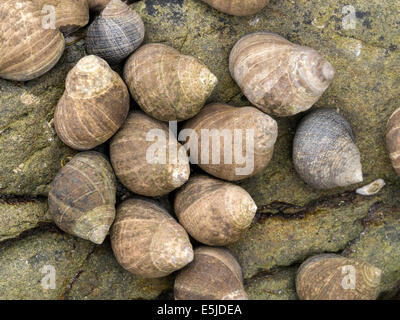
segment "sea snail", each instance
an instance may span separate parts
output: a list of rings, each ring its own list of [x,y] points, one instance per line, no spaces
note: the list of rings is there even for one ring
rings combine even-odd
[[[44,28],[42,24],[43,16],[41,9],[38,3],[27,0],[2,0],[0,3],[0,19],[1,23],[0,34],[0,78],[18,81],[27,81],[39,77],[51,69],[57,63],[64,51],[64,38],[62,34],[58,29]]]
[[[203,108],[198,115],[186,122],[179,136],[182,141],[186,138],[185,147],[189,149],[191,162],[195,164],[211,175],[222,179],[231,181],[245,179],[265,169],[272,157],[275,142],[277,138],[278,130],[276,121],[256,108],[252,107],[235,107],[220,103],[214,103]]]
[[[148,44],[143,46],[130,56],[125,65],[124,70],[124,78],[134,99],[138,103],[142,110],[154,118],[163,121],[170,121],[175,120],[179,121],[191,118],[199,112],[210,95],[217,83],[217,79],[205,65],[194,57],[181,54],[173,48],[162,44]]]
[[[393,167],[397,174],[400,175],[400,117],[400,107],[391,115],[387,123],[386,130],[386,144],[390,159]]]
[[[249,101],[263,111],[269,114],[279,116],[290,116],[306,110],[316,103],[330,84],[334,76],[335,72],[331,64],[316,51],[310,48],[294,44],[276,34],[264,32],[257,32],[246,35],[238,40],[230,53],[229,64],[230,73]]]
[[[167,211],[151,201],[138,199],[130,199],[125,201],[118,207],[115,221],[110,232],[112,249],[117,260],[124,268],[133,274],[147,278],[156,278],[165,276],[184,267],[193,260],[193,250],[187,234],[181,225],[180,225],[171,217]]]
[[[179,272],[175,280],[174,287],[174,296],[175,300],[247,300],[248,298],[243,286],[243,278],[241,268],[239,264],[234,257],[226,248],[204,247],[197,247],[194,252],[194,259],[189,265]]]
[[[133,112],[128,117],[126,121],[122,127],[112,139],[110,145],[110,152],[111,162],[117,176],[121,182],[130,190],[135,193],[146,196],[159,196],[167,194],[182,185],[188,180],[190,173],[189,159],[188,159],[185,148],[178,143],[174,135],[165,124],[146,115],[140,112]]]
[[[120,76],[110,68],[108,64],[102,59],[93,55],[89,55],[81,59],[71,71],[67,74],[65,91],[58,103],[55,112],[54,119],[54,123],[57,134],[64,143],[73,148],[79,150],[86,150],[91,149],[107,141],[120,128],[127,116],[129,109],[129,93],[127,88]]]
[[[86,39],[87,51],[90,54],[96,55],[104,59],[112,65],[117,64],[123,60],[139,47],[143,40],[145,31],[143,21],[137,13],[126,4],[119,0],[111,0],[99,16],[95,19],[93,23],[89,26]]]
[[[269,2],[269,0],[202,0],[217,10],[227,14],[238,16],[244,16],[251,15],[256,13],[265,7]]]
[[[257,206],[249,194],[242,187],[203,175],[191,178],[177,193],[174,203],[174,209],[179,221],[191,236],[201,243],[213,246],[222,246],[237,241],[245,230],[247,230],[251,223],[257,210]]]
[[[362,168],[360,161],[360,155],[357,147],[354,142],[354,135],[350,124],[345,118],[332,109],[319,109],[309,114],[302,120],[297,129],[294,140],[293,147],[293,159],[295,168],[297,172],[304,181],[316,189],[326,189],[338,187],[343,187],[363,181]]]
[[[322,254],[307,259],[300,267],[297,273],[296,282],[296,290],[300,299],[305,300],[372,300],[376,299],[379,293],[379,287],[382,273],[381,270],[368,263],[334,254]]]
[[[112,169],[107,159],[100,153],[93,151],[89,151],[80,153],[73,157],[59,172],[50,186],[50,190],[48,200],[49,210],[54,221],[58,227],[66,232],[84,239],[89,240],[97,244],[101,244],[107,235],[115,217],[116,187],[116,180]]]

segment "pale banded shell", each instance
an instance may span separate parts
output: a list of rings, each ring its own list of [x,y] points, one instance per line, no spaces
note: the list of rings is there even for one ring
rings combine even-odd
[[[38,4],[28,0],[2,0],[0,3],[0,19],[1,23],[0,32],[0,78],[19,81],[27,81],[39,77],[54,67],[60,58],[64,50],[64,38],[61,32],[57,29],[47,29],[42,26],[43,15]]]
[[[397,174],[400,175],[400,107],[391,115],[387,123],[386,130],[386,144],[390,159],[393,167]]]
[[[243,286],[243,278],[241,268],[239,264],[231,253],[227,249],[210,247],[199,247],[195,249],[193,262],[180,272],[175,280],[174,289],[174,296],[176,300],[247,300],[248,298]]]
[[[174,204],[174,209],[179,221],[193,238],[202,243],[213,246],[222,246],[237,241],[243,233],[250,225],[257,210],[257,206],[249,194],[241,187],[216,179],[202,175],[191,178],[177,193]]]
[[[243,107],[239,108],[220,103],[214,103],[203,108],[198,115],[186,122],[179,136],[182,141],[187,138],[185,147],[189,148],[191,161],[208,173],[222,179],[231,181],[244,179],[264,170],[272,158],[274,147],[278,133],[278,129],[276,121],[256,108],[252,107]]]
[[[49,210],[55,223],[63,230],[68,233],[93,242],[99,244],[103,242],[115,217],[116,187],[115,176],[109,163],[103,155],[97,152],[91,151],[79,153],[61,169],[52,183],[50,189],[48,201],[49,205]]]
[[[162,121],[183,120],[191,118],[199,112],[210,95],[217,83],[217,79],[205,65],[194,57],[181,54],[173,48],[162,44],[151,43],[143,46],[133,54],[127,61],[124,68],[124,79],[128,86],[133,97],[139,105],[141,109],[154,118]]]
[[[214,8],[224,13],[237,16],[244,16],[251,15],[256,13],[265,7],[269,2],[269,0],[202,0]]]
[[[307,259],[300,267],[297,273],[296,282],[296,290],[300,299],[307,300],[371,300],[376,299],[379,293],[379,287],[382,273],[381,270],[368,263],[361,261],[347,258],[333,254],[322,254]]]
[[[112,139],[110,145],[110,155],[112,164],[118,178],[129,190],[138,194],[146,196],[158,196],[167,194],[185,183],[189,179],[190,171],[189,160],[187,156],[186,151],[177,141],[173,134],[165,124],[146,115],[140,112],[133,112],[128,117],[121,129]]]
[[[316,103],[332,81],[335,71],[331,64],[316,51],[310,48],[294,44],[278,35],[265,32],[255,32],[247,35],[239,39],[230,53],[229,62],[230,73],[237,83],[249,101],[266,113],[279,116],[290,116],[306,110]]]
[[[114,135],[126,119],[129,109],[129,93],[127,88],[123,81],[117,73],[112,70],[104,60],[95,56],[91,55],[82,58],[72,70],[68,73],[65,91],[58,103],[55,112],[54,119],[54,123],[57,134],[64,143],[73,148],[79,150],[86,150],[91,149],[105,142]]]
[[[357,147],[354,142],[355,138],[350,124],[345,118],[332,109],[320,109],[311,113],[304,118],[299,125],[296,132],[293,145],[293,159],[295,168],[297,172],[304,181],[316,189],[326,189],[338,187],[342,187],[361,182],[363,181],[362,168],[360,161],[360,155]]]
[[[126,4],[119,0],[111,0],[106,7],[90,26],[87,33],[86,44],[88,53],[96,55],[104,59],[112,65],[117,64],[123,60],[139,47],[143,40],[145,31],[143,21],[137,13]]]
[[[124,202],[118,207],[116,219],[111,231],[111,242],[114,254],[119,263],[127,270],[132,273],[147,278],[153,278],[162,277],[182,268],[193,260],[193,250],[187,234],[183,228],[170,216],[168,212],[151,201],[138,199],[129,199]]]

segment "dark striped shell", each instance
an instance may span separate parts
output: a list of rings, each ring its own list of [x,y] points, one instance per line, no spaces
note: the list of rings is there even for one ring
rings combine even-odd
[[[355,138],[351,126],[347,120],[333,109],[320,109],[311,113],[303,118],[297,129],[294,140],[293,147],[293,159],[295,168],[297,172],[304,181],[316,189],[326,189],[338,187],[343,187],[363,181],[362,168],[360,161],[360,155],[357,147],[354,142]]]
[[[386,144],[390,159],[393,167],[397,174],[400,175],[400,107],[392,114],[388,121],[386,129]]]
[[[129,109],[129,93],[127,88],[120,76],[110,68],[106,61],[96,56],[91,55],[82,58],[72,70],[68,73],[65,91],[58,103],[55,112],[54,119],[54,123],[57,134],[64,143],[73,148],[79,150],[89,150],[105,142],[114,135],[126,119]]]
[[[90,26],[87,33],[86,44],[88,53],[96,55],[104,59],[112,65],[117,64],[123,60],[139,47],[143,40],[145,31],[143,21],[137,13],[127,5],[119,0],[111,0],[106,7]]]
[[[204,247],[195,248],[193,262],[183,269],[178,275],[175,280],[174,289],[174,294],[175,300],[247,300],[248,298],[243,286],[243,278],[241,268],[239,264],[234,257],[226,248]]]
[[[116,180],[112,168],[104,155],[94,151],[80,153],[73,157],[58,173],[51,185],[48,200],[49,210],[54,221],[61,230],[81,238],[89,240],[97,244],[102,243],[107,235],[115,217],[116,187]]]
[[[111,242],[113,251],[116,258],[123,268],[134,274],[147,278],[155,278],[162,277],[182,268],[193,260],[193,250],[187,234],[183,227],[176,222],[165,209],[149,200],[134,199],[130,199],[123,202],[117,209],[117,216],[111,231]]]
[[[379,293],[379,287],[381,279],[382,271],[370,264],[362,261],[347,258],[334,254],[322,254],[307,259],[300,267],[297,273],[296,282],[296,290],[300,299],[305,300],[372,300],[376,299]]]

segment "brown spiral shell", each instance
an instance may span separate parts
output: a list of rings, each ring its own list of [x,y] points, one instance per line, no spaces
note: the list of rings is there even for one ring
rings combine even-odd
[[[354,142],[355,138],[350,123],[342,116],[332,109],[320,109],[312,112],[302,119],[298,127],[294,138],[293,149],[293,160],[296,171],[305,182],[317,189],[326,189],[338,187],[343,187],[363,181],[363,177],[359,151]]]
[[[386,144],[390,159],[393,167],[397,174],[400,175],[400,117],[400,107],[391,115],[387,123],[386,130]]]
[[[181,54],[173,48],[162,44],[151,43],[143,46],[133,54],[127,61],[124,68],[124,79],[128,86],[133,97],[139,105],[141,109],[154,118],[163,121],[182,120],[189,119],[199,112],[210,95],[217,83],[217,79],[205,65],[194,57]]]
[[[28,0],[2,0],[0,3],[0,19],[1,23],[0,32],[0,78],[19,81],[27,81],[39,77],[54,67],[60,58],[64,50],[64,38],[61,32],[56,29],[44,29],[42,25],[43,14],[38,4]]]
[[[335,71],[331,64],[316,51],[310,48],[294,44],[276,34],[264,32],[257,32],[246,35],[238,40],[230,53],[229,64],[230,73],[249,101],[263,111],[269,114],[280,116],[290,116],[306,110],[316,103],[332,81]]]
[[[111,0],[102,12],[93,22],[88,29],[86,41],[87,51],[90,54],[96,55],[104,59],[112,65],[117,64],[123,60],[139,47],[143,40],[145,31],[143,21],[137,13],[126,4],[119,0]]]
[[[49,209],[53,219],[59,228],[68,233],[93,242],[99,244],[103,242],[115,217],[116,187],[115,177],[112,168],[104,155],[94,151],[90,151],[80,153],[73,157],[59,172],[51,185],[48,199]]]
[[[193,177],[177,192],[174,204],[174,209],[179,221],[191,236],[200,242],[212,246],[222,246],[237,241],[245,230],[247,230],[251,223],[257,210],[257,206],[249,194],[242,188],[233,184],[229,183],[203,175]]]
[[[202,0],[217,10],[230,15],[241,16],[246,16],[251,15],[256,13],[265,7],[269,2],[269,0]]]
[[[112,70],[104,60],[95,56],[92,55],[82,58],[72,70],[68,74],[66,81],[66,86],[64,94],[60,99],[55,110],[54,123],[57,134],[64,143],[73,148],[79,150],[86,150],[91,149],[107,141],[120,128],[127,116],[129,109],[129,93],[127,88],[123,81],[117,73]]]
[[[89,9],[88,5],[87,0],[67,0],[69,1],[61,0],[33,0],[33,2],[37,2],[39,5],[41,10],[47,14],[51,14],[53,10],[49,10],[49,6],[53,7],[55,11],[55,20],[56,26],[59,30],[65,34],[71,33],[84,26],[88,24],[89,20]]]
[[[164,195],[181,186],[188,180],[190,172],[189,161],[185,150],[177,141],[175,137],[165,124],[146,115],[140,112],[133,112],[128,117],[125,123],[119,131],[112,139],[110,145],[110,155],[112,164],[116,174],[120,181],[130,190],[135,193],[146,196],[157,196]],[[165,140],[157,140],[160,135]],[[149,136],[154,133],[156,138]]]
[[[147,278],[155,278],[162,277],[182,268],[193,260],[193,250],[187,234],[183,228],[170,216],[168,212],[151,201],[138,199],[130,199],[125,201],[118,207],[116,219],[111,231],[111,242],[113,251],[116,258],[123,268],[134,274]]]
[[[300,299],[305,300],[372,300],[376,299],[379,293],[379,287],[382,273],[381,270],[368,263],[361,261],[347,258],[334,254],[322,254],[307,259],[300,267],[297,273],[296,282],[296,290]]]
[[[180,133],[180,141],[187,137],[186,147],[194,146],[196,152],[190,151],[191,162],[197,164],[206,172],[216,177],[226,180],[233,181],[247,178],[259,172],[265,168],[271,160],[275,143],[277,138],[278,130],[276,121],[264,113],[253,107],[243,107],[239,108],[220,103],[214,103],[203,108],[197,116],[185,123],[183,129]],[[232,147],[228,146],[225,150],[225,137],[223,133],[232,141]],[[246,158],[244,163],[234,154],[240,154],[240,148],[241,146],[241,157]],[[203,150],[202,146],[207,144],[207,139],[209,147]],[[216,141],[220,143],[220,147],[212,144]],[[206,132],[210,133],[208,137],[203,134]],[[246,169],[246,161],[250,166]],[[218,138],[214,133],[221,134]],[[227,151],[227,157],[225,160],[225,151]],[[213,157],[216,158],[213,164]],[[235,152],[235,147],[239,152]],[[253,146],[250,145],[253,140]],[[208,153],[208,159],[205,158]]]
[[[174,294],[175,300],[247,300],[248,298],[243,286],[243,278],[241,268],[237,261],[227,249],[221,248],[207,247],[206,246],[195,248],[193,261],[179,273],[175,280],[174,289]]]

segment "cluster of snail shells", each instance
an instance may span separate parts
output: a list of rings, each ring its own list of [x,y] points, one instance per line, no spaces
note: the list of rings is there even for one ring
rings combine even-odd
[[[247,299],[240,265],[227,249],[217,247],[236,242],[252,223],[257,207],[250,195],[242,188],[226,181],[238,181],[263,171],[271,160],[278,133],[277,123],[271,116],[288,116],[307,110],[318,100],[329,85],[334,75],[334,68],[315,50],[294,44],[275,34],[259,32],[244,36],[234,46],[229,58],[229,66],[232,76],[253,106],[238,108],[222,103],[205,104],[217,84],[217,77],[200,61],[164,44],[146,44],[140,48],[145,32],[143,22],[137,13],[120,0],[76,0],[69,6],[59,0],[48,0],[55,7],[58,20],[57,29],[42,29],[40,12],[45,0],[21,0],[22,8],[13,1],[5,0],[0,5],[0,18],[5,19],[8,30],[13,35],[5,46],[0,47],[0,77],[13,80],[29,80],[41,75],[53,67],[64,50],[63,32],[68,33],[88,23],[88,10],[102,11],[89,27],[87,34],[87,56],[81,59],[67,75],[64,93],[57,104],[54,117],[55,130],[64,143],[77,150],[90,150],[110,140],[110,160],[96,151],[80,152],[61,169],[50,186],[49,209],[55,223],[64,231],[100,245],[109,233],[114,255],[123,268],[139,276],[150,278],[164,277],[181,268],[174,285],[175,299]],[[313,112],[303,119],[296,133],[293,149],[293,158],[296,170],[307,183],[316,188],[332,188],[362,181],[360,158],[349,123],[335,111],[327,109]],[[150,199],[134,198],[125,201],[116,208],[116,177],[131,191],[141,196],[154,197],[166,195],[178,188],[173,204],[178,222],[162,207]],[[203,0],[217,9],[232,15],[246,15],[255,13],[267,4],[268,0],[237,0],[233,1]],[[300,269],[297,279],[297,288],[301,298],[325,297],[322,291],[307,293],[307,284],[303,285],[311,267],[324,268],[323,260],[314,260]],[[362,289],[366,297],[374,297],[379,272],[371,266],[357,262],[365,277]],[[185,121],[178,140],[186,142],[183,147],[164,121]],[[210,175],[190,176],[189,159]],[[204,143],[202,134],[204,130],[223,133],[219,136],[207,136],[209,151],[202,150]],[[37,57],[32,49],[28,60],[25,46],[30,44],[45,48]],[[126,60],[122,78],[109,67]],[[18,36],[22,21],[30,31],[30,37]],[[129,112],[131,94],[142,110]],[[189,236],[206,245],[193,250]],[[253,167],[247,168],[244,159],[250,151]],[[339,266],[344,260],[329,258]],[[214,148],[214,138],[218,139],[219,151]],[[318,285],[321,279],[310,279]]]
[[[321,254],[307,259],[300,267],[297,272],[296,281],[296,290],[300,299],[305,300],[375,300],[379,293],[379,288],[382,274],[381,270],[370,264],[359,260],[347,258],[334,254]]]

